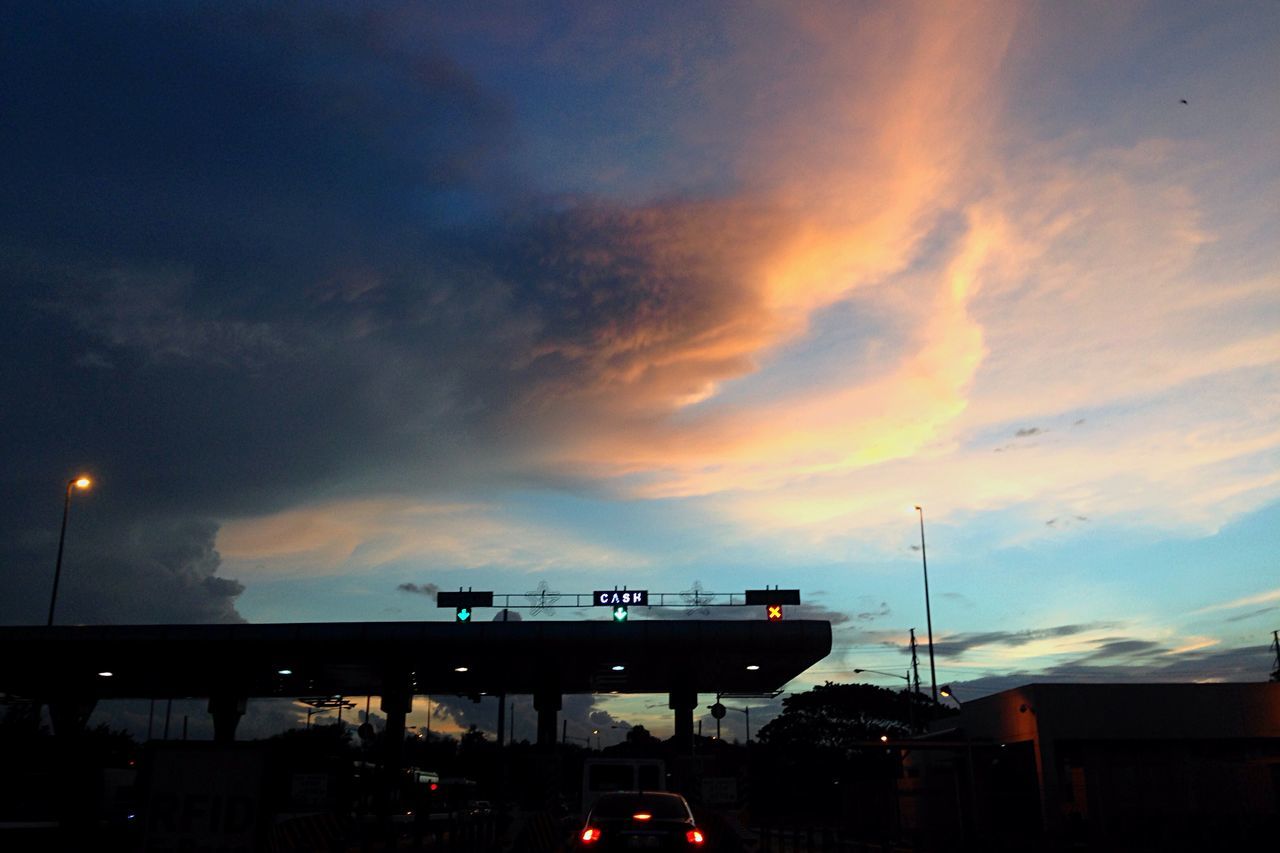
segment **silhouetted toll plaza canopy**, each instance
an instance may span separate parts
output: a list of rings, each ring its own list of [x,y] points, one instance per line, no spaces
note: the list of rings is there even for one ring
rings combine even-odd
[[[610,621],[406,622],[118,626],[0,627],[0,643],[6,651],[0,666],[0,692],[37,700],[61,697],[84,699],[234,696],[381,695],[389,688],[414,694],[663,693],[774,694],[831,651],[831,623],[811,620],[658,620]]]

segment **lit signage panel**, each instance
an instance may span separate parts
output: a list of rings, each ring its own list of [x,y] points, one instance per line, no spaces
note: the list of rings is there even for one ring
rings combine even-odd
[[[593,592],[593,606],[607,606],[611,607],[621,605],[646,606],[648,601],[648,590],[603,590]]]

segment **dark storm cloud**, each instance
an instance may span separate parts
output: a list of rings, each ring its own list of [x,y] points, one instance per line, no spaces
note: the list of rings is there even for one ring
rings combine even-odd
[[[1120,638],[1107,638],[1100,641],[1098,647],[1090,653],[1076,660],[1076,665],[1084,665],[1097,661],[1134,659],[1155,652],[1162,652],[1166,649],[1154,641]]]
[[[405,592],[427,596],[434,599],[439,590],[439,586],[433,583],[418,584],[410,582],[406,582],[397,586],[397,590]]]
[[[1272,661],[1269,647],[1264,645],[1223,649],[1208,649],[1180,652],[1145,641],[1135,640],[1127,657],[1115,653],[1104,663],[1100,663],[1095,652],[1051,667],[1041,672],[1018,672],[987,676],[965,682],[953,682],[962,701],[1030,683],[1043,682],[1110,682],[1114,683],[1216,681],[1236,682],[1263,681],[1267,679]],[[1112,641],[1114,645],[1124,641]]]
[[[5,595],[3,618],[27,622],[51,560],[60,480],[87,465],[99,484],[77,507],[60,614],[73,621],[234,621],[238,583],[217,577],[211,516],[277,505],[318,480],[359,469],[362,455],[386,461],[420,444],[425,434],[465,422],[479,404],[463,358],[441,356],[464,334],[461,315],[486,312],[484,294],[429,312],[445,291],[433,236],[414,217],[481,203],[491,150],[503,137],[503,111],[447,58],[397,45],[377,16],[318,7],[293,13],[250,4],[9,6],[2,19],[0,145],[7,175],[0,188],[0,260],[10,297],[0,322],[3,408],[0,420],[11,453],[5,464],[16,487],[0,501],[4,575],[18,596]]]
[[[541,205],[518,181],[504,152],[518,147],[505,105],[433,44],[415,5],[114,4],[9,6],[0,16],[0,158],[0,269],[9,292],[0,321],[0,429],[6,437],[11,491],[0,498],[0,552],[8,594],[0,618],[23,621],[40,607],[63,479],[87,465],[99,486],[75,508],[78,582],[67,581],[66,618],[99,620],[115,604],[118,619],[235,619],[236,582],[218,579],[210,520],[273,511],[340,486],[346,495],[482,481],[518,463],[541,418],[573,416],[558,404],[590,406],[598,388],[633,387],[633,404],[681,393],[746,367],[732,345],[717,359],[668,357],[692,340],[699,350],[750,324],[723,322],[723,315],[751,312],[750,300],[732,299],[724,265],[699,255],[701,242],[667,239],[715,217],[696,205],[626,211],[599,204]]]
[[[848,613],[832,609],[822,605],[806,604],[786,608],[786,616],[792,618],[822,620],[828,621],[835,625],[845,624],[851,620]],[[871,613],[861,613],[856,617],[861,621],[871,621],[880,616],[887,614],[887,609],[883,615],[878,611]]]
[[[244,588],[238,581],[216,575],[221,561],[214,547],[215,524],[197,519],[156,516],[122,522],[113,512],[93,512],[90,507],[80,507],[79,517],[69,527],[54,618],[58,624],[200,623],[239,622],[234,602]],[[13,591],[0,602],[0,619],[9,623],[41,624],[47,616],[57,542],[40,532],[27,539],[6,543],[2,550]]]
[[[1229,617],[1224,621],[1231,622],[1235,622],[1242,621],[1254,618],[1258,616],[1280,610],[1280,606],[1273,606],[1264,608],[1247,613]]]
[[[1040,629],[1032,629],[1021,631],[1001,631],[968,633],[951,636],[934,643],[935,653],[941,655],[961,656],[968,651],[978,647],[995,645],[1008,646],[1020,646],[1035,641],[1075,635],[1108,627],[1111,623],[1100,622],[1096,623],[1061,625]]]
[[[5,390],[15,396],[44,385],[48,401],[13,424],[23,444],[80,445],[89,459],[114,460],[115,495],[176,488],[178,465],[201,486],[182,496],[184,505],[244,509],[281,498],[277,491],[334,473],[344,444],[360,437],[363,454],[402,454],[434,426],[462,423],[479,404],[457,345],[466,325],[487,315],[483,282],[450,280],[448,271],[466,270],[465,259],[444,257],[433,213],[485,195],[479,176],[501,171],[487,154],[504,138],[502,110],[446,58],[397,46],[377,16],[318,8],[296,13],[230,4],[183,10],[179,7],[34,8],[12,14],[5,32],[24,34],[4,57],[7,177],[0,198],[0,259],[16,287],[6,355],[21,364]],[[37,484],[49,475],[38,453],[18,470]],[[112,366],[107,377],[82,368],[86,363]],[[491,328],[490,346],[503,340],[502,328]]]

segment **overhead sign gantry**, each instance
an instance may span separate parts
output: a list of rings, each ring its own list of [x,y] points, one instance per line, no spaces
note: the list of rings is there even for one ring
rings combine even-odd
[[[742,593],[713,593],[700,590],[675,593],[651,593],[647,590],[636,590],[623,587],[584,593],[564,594],[543,589],[533,593],[509,594],[470,590],[442,591],[437,594],[437,607],[455,607],[455,622],[472,622],[475,609],[494,607],[494,599],[501,599],[503,610],[526,609],[537,611],[549,609],[582,609],[588,607],[610,607],[613,622],[623,622],[628,619],[630,607],[657,607],[688,608],[760,606],[767,621],[776,622],[784,619],[784,606],[801,604],[799,589],[772,588],[747,590]]]

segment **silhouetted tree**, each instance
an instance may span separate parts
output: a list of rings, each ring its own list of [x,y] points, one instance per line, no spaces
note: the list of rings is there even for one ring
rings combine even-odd
[[[901,771],[900,750],[880,745],[880,737],[901,738],[912,734],[913,701],[916,719],[923,720],[933,707],[931,702],[913,694],[866,684],[827,684],[783,699],[783,713],[760,729],[751,767],[751,808],[760,815],[804,815],[815,824],[844,824],[869,837],[882,837],[892,829],[897,778]]]
[[[659,743],[658,739],[654,736],[642,725],[636,725],[627,731],[625,739],[628,744],[639,747],[656,747]]]
[[[858,747],[857,742],[879,739],[883,734],[894,738],[910,735],[911,712],[911,695],[868,684],[837,684],[828,682],[809,691],[789,696],[783,700],[783,713],[760,729],[758,739],[762,744],[804,751],[833,750],[846,753]]]
[[[478,728],[475,724],[472,724],[467,732],[461,736],[460,745],[460,749],[464,752],[471,752],[485,748],[491,744],[486,733]]]

